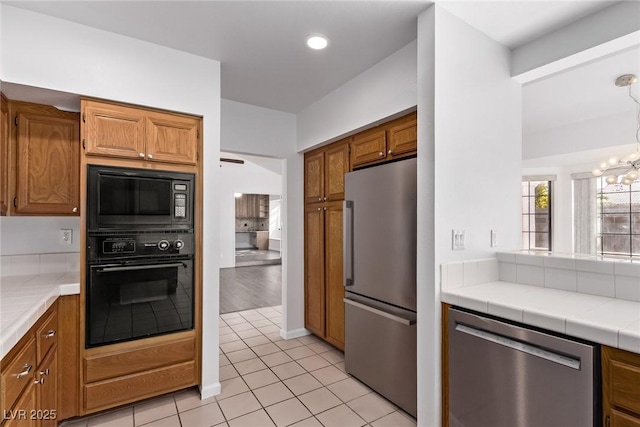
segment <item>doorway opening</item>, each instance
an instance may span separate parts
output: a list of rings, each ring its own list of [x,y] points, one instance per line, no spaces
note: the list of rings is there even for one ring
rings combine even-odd
[[[221,158],[229,161],[220,161],[222,180],[226,185],[221,193],[220,210],[221,229],[220,312],[222,314],[279,306],[282,300],[281,238],[282,234],[281,214],[283,184],[282,179],[283,160],[228,153],[221,153]]]

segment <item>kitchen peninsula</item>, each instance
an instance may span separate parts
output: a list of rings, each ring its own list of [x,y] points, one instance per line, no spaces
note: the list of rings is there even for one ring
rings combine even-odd
[[[451,347],[446,344],[451,338],[447,329],[449,307],[460,307],[497,320],[504,319],[522,327],[536,330],[600,345],[598,356],[602,362],[602,425],[640,425],[640,384],[640,273],[640,262],[634,260],[567,254],[518,252],[498,253],[496,259],[489,259],[441,264],[441,300],[443,304],[443,372],[448,373]],[[443,425],[448,425],[448,393],[444,392]],[[444,374],[443,390],[449,390],[449,377]],[[599,372],[595,380],[598,385],[601,376]]]

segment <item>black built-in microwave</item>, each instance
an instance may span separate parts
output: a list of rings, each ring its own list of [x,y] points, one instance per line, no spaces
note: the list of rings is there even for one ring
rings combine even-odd
[[[193,174],[176,172],[93,165],[89,165],[87,172],[87,232],[118,231],[170,230],[194,230],[194,207],[195,181]]]

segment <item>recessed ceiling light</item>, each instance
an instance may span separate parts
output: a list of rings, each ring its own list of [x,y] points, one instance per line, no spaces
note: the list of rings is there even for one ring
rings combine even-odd
[[[319,50],[323,49],[327,47],[329,43],[329,41],[327,37],[321,34],[315,33],[317,34],[311,34],[307,36],[306,42],[308,47],[315,50]]]

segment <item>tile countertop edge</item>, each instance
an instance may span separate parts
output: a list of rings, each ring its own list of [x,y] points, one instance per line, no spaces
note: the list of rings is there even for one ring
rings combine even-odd
[[[632,308],[626,317],[616,319],[613,312],[609,317],[605,309],[605,305],[614,301],[624,301],[605,297],[591,296],[601,299],[600,303],[588,305],[567,315],[566,311],[557,307],[557,304],[551,304],[547,307],[533,304],[511,301],[509,297],[496,297],[495,290],[497,286],[502,286],[506,284],[516,287],[521,287],[523,292],[527,292],[531,286],[508,282],[489,282],[467,287],[441,290],[441,301],[456,306],[504,318],[494,309],[498,307],[503,308],[513,314],[505,318],[512,321],[516,317],[520,323],[553,331],[600,344],[618,348],[640,354],[640,302],[625,301],[631,305],[637,304],[637,311]],[[561,298],[554,292],[549,292],[549,301]],[[588,295],[574,292],[566,292],[571,295]]]
[[[20,340],[54,302],[60,296],[75,295],[80,293],[80,287],[78,273],[66,273],[57,280],[49,285],[42,287],[42,292],[33,297],[32,307],[28,310],[17,314],[9,319],[11,325],[7,330],[3,330],[0,337],[0,359],[2,359]],[[0,299],[11,301],[12,296],[3,296],[0,288]],[[2,288],[13,288],[15,291],[16,286],[3,286]]]

